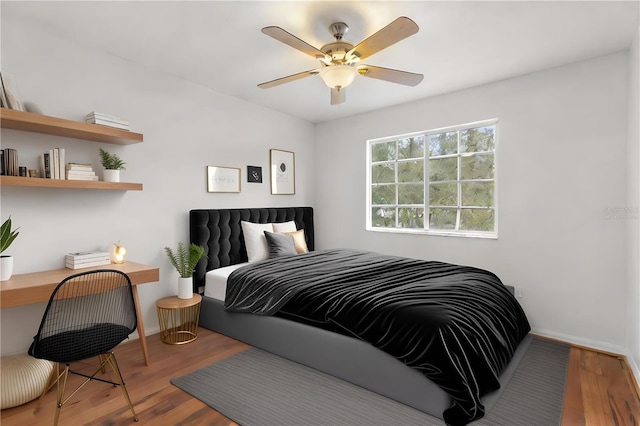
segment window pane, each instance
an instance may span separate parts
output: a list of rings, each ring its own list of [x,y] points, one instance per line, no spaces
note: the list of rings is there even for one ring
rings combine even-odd
[[[424,204],[424,186],[421,182],[420,184],[408,184],[398,185],[398,204]]]
[[[436,156],[452,154],[457,154],[458,132],[447,132],[445,133],[437,134],[429,136],[429,157]]]
[[[461,217],[460,230],[486,231],[494,231],[494,209],[461,209]]]
[[[372,186],[371,190],[372,200],[372,204],[396,204],[396,187],[395,183],[390,185],[376,185]]]
[[[391,183],[395,182],[395,167],[394,163],[388,163],[382,164],[373,165],[371,169],[371,179],[372,183]]]
[[[420,161],[416,161],[404,162],[398,163],[398,182],[424,182],[424,163],[421,159]]]
[[[424,208],[398,208],[398,226],[404,228],[415,228],[424,229]]]
[[[494,144],[495,126],[486,126],[488,127],[483,127],[464,130],[460,132],[460,152],[467,152],[494,151]]]
[[[372,144],[371,148],[372,150],[372,162],[396,160],[396,141],[390,141],[388,142],[384,142]]]
[[[461,179],[493,179],[494,175],[494,154],[475,154],[470,156],[461,158]]]
[[[442,159],[433,159],[429,160],[429,180],[435,182],[440,181],[453,180],[457,180],[457,158],[444,158]]]
[[[424,158],[424,136],[419,136],[417,137],[407,138],[398,140],[398,159]]]
[[[458,206],[457,183],[447,183],[445,184],[429,184],[429,204],[435,206]]]
[[[470,182],[461,184],[462,198],[462,206],[472,206],[493,207],[494,197],[494,182]]]
[[[440,209],[432,208],[430,210],[429,221],[429,225],[430,229],[437,230],[450,230],[455,229],[456,224],[457,212],[455,209]]]
[[[377,227],[395,227],[395,208],[379,208],[373,207],[371,216],[372,220],[372,226]]]

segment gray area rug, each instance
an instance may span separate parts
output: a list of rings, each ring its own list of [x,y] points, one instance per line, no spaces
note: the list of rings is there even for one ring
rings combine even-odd
[[[243,426],[287,425],[403,425],[444,426],[443,421],[412,408],[333,377],[258,349],[252,348],[184,376],[172,379],[171,383]],[[501,397],[484,417],[471,424],[486,426],[542,426],[559,425],[561,421],[565,382],[570,349],[568,345],[535,338]]]

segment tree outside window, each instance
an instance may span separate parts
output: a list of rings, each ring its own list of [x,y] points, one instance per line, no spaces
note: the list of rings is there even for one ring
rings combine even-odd
[[[495,175],[496,171],[495,154],[497,120],[482,122],[390,138],[368,141],[369,172],[368,177],[368,208],[367,229],[374,230],[439,233],[449,235],[473,235],[496,236],[496,192]]]

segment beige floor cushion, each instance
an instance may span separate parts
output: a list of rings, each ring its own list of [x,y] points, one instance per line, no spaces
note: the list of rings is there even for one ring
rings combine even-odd
[[[13,407],[23,404],[39,397],[42,391],[47,384],[50,374],[54,364],[52,362],[35,358],[28,355],[16,355],[12,356],[5,356],[0,358],[0,379],[1,401],[1,409]]]

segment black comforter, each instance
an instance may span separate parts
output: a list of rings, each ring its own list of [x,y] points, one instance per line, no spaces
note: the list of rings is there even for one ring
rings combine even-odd
[[[484,408],[479,397],[499,387],[498,376],[512,357],[517,346],[530,330],[526,316],[516,300],[493,273],[476,268],[431,261],[418,260],[353,250],[327,250],[269,260],[238,269],[229,276],[225,306],[228,311],[268,315],[283,313],[302,318],[307,322],[332,325],[375,346],[421,372],[451,396],[453,405],[442,414],[448,425],[463,425],[484,415]]]

